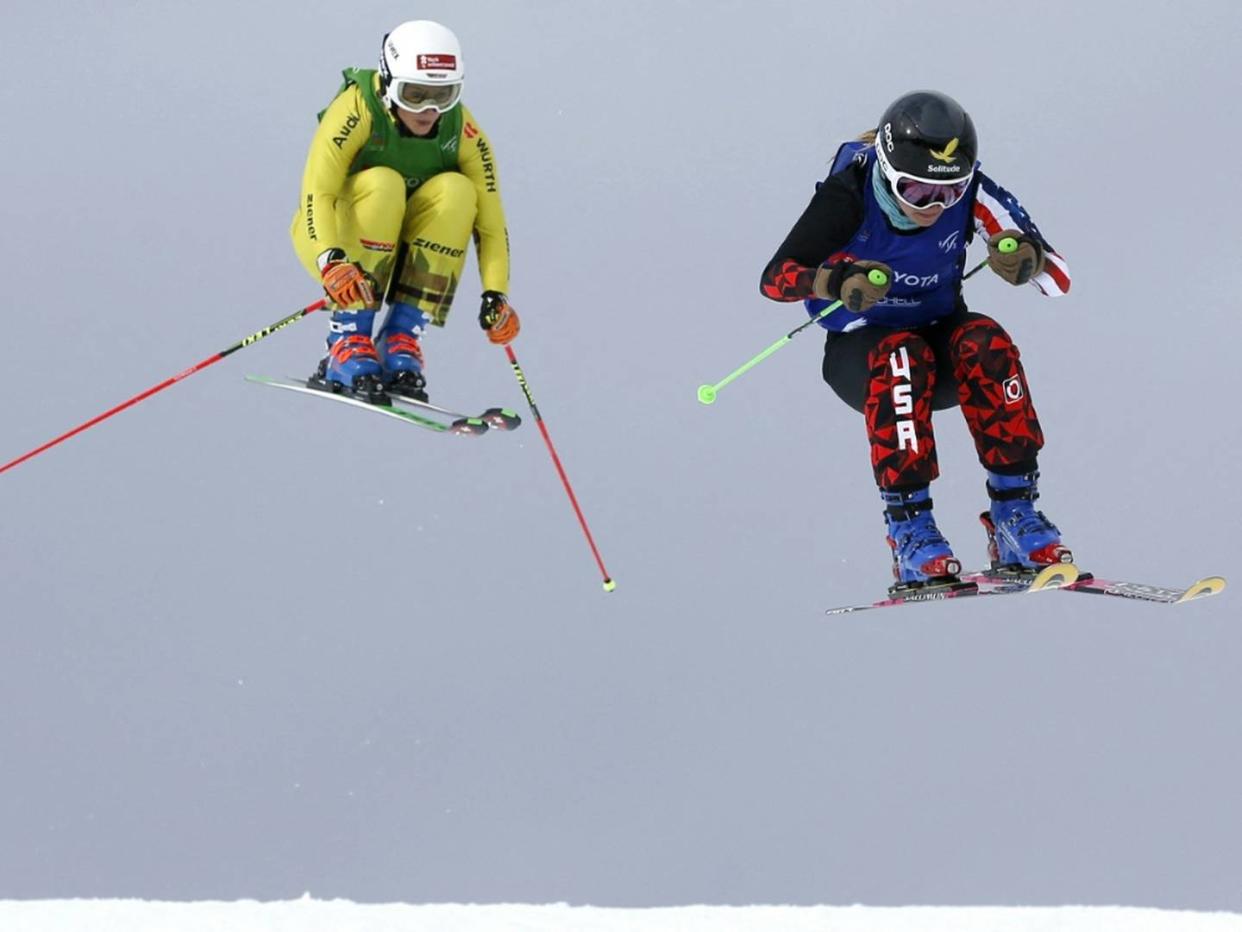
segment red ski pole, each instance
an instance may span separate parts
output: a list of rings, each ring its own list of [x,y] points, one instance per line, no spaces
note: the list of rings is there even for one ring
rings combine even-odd
[[[598,567],[603,577],[603,587],[605,591],[614,591],[616,584],[608,574],[579,505],[530,390],[526,378],[511,346],[507,344],[503,347],[548,449],[555,467],[562,482]]]
[[[0,474],[28,460],[159,392],[233,353],[262,339],[325,306],[327,299],[322,299],[249,336],[156,385],[0,467]]]

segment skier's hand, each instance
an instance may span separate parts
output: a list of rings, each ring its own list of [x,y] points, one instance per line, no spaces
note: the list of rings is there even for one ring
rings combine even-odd
[[[883,262],[868,260],[850,261],[844,260],[827,267],[822,267],[817,271],[813,284],[813,291],[820,299],[841,300],[846,309],[861,314],[886,297],[892,282],[892,269]]]
[[[520,324],[516,310],[509,304],[505,295],[494,291],[485,291],[482,296],[482,303],[479,318],[480,326],[486,331],[491,342],[498,345],[507,345],[518,335]]]
[[[375,290],[372,280],[356,263],[348,262],[343,250],[335,249],[326,252],[318,258],[321,278],[325,292],[334,304],[341,309],[352,307],[371,307],[376,303]]]
[[[1023,285],[1043,270],[1045,262],[1044,249],[1039,241],[1016,229],[1007,229],[997,233],[988,239],[988,264],[991,269],[1010,284]]]

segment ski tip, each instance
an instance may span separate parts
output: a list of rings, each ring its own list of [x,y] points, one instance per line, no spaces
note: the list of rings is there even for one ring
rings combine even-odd
[[[461,418],[450,424],[450,430],[455,434],[463,436],[475,436],[483,434],[487,432],[488,426],[487,422],[479,418]]]
[[[1036,574],[1029,587],[1029,591],[1035,592],[1047,589],[1064,588],[1073,585],[1079,578],[1079,568],[1074,564],[1069,562],[1052,564],[1045,567]]]
[[[1190,586],[1186,590],[1176,601],[1178,604],[1213,595],[1218,594],[1226,588],[1226,579],[1219,576],[1210,576],[1198,580]]]
[[[603,588],[605,592],[611,592],[615,590],[616,586],[615,581],[610,578],[605,578],[603,582]]]
[[[506,431],[518,429],[522,422],[520,416],[511,409],[494,407],[486,410],[479,416],[493,428]]]

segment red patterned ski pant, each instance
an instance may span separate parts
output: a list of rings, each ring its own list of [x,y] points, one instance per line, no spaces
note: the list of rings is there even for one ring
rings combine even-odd
[[[1044,438],[1031,398],[1018,350],[1002,326],[985,315],[961,312],[942,322],[916,330],[897,331],[867,327],[827,337],[823,376],[841,398],[864,414],[871,450],[871,461],[877,483],[882,489],[924,485],[939,476],[931,411],[959,405],[973,437],[979,460],[985,467],[1005,471],[1007,467],[1033,465]]]

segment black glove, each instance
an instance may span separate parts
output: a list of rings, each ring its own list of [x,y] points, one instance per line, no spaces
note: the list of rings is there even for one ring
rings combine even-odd
[[[843,260],[829,267],[822,267],[817,271],[813,285],[814,294],[821,299],[840,300],[847,309],[855,313],[865,312],[887,295],[892,283],[892,269],[883,262],[868,260],[851,261]],[[878,284],[872,280],[872,272],[879,272],[883,277],[883,284]]]
[[[1011,284],[1016,285],[1023,285],[1043,270],[1045,263],[1045,250],[1039,241],[1016,229],[1009,229],[1000,231],[988,239],[988,265],[994,272]],[[1001,244],[1006,240],[1013,240],[1017,244],[1016,248],[1006,252],[1001,250]]]

